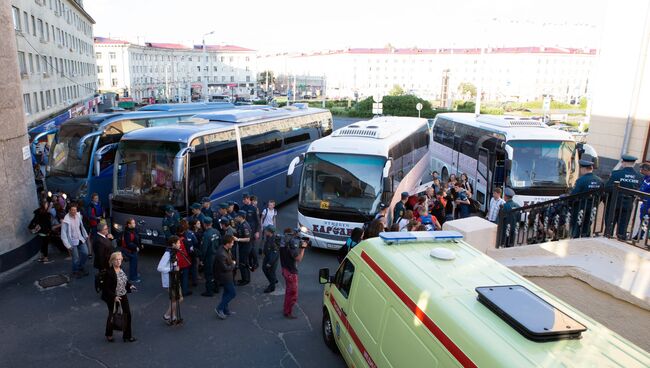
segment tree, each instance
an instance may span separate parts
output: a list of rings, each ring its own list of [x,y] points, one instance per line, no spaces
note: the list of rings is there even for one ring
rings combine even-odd
[[[406,93],[405,92],[402,87],[398,85],[394,85],[390,91],[389,90],[389,95],[392,96],[402,96]]]
[[[462,96],[465,96],[469,95],[471,99],[472,98],[476,97],[477,89],[472,83],[466,82],[464,82],[459,85],[458,89]]]
[[[267,88],[267,81],[269,86],[273,84],[275,84],[275,76],[273,72],[268,70],[266,71],[260,72],[257,79],[258,85],[263,86],[265,87],[263,88]],[[268,82],[267,79],[267,73],[268,75]]]

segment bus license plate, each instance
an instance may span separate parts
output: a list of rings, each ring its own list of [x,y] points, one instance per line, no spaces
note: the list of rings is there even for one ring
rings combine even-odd
[[[141,239],[141,241],[143,244],[147,244],[151,245],[153,244],[153,240],[149,239]]]
[[[328,249],[337,249],[341,247],[341,245],[332,243],[326,243],[327,250]]]

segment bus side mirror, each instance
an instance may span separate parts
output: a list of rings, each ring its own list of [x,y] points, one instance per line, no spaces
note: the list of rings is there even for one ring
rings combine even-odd
[[[329,268],[321,268],[319,271],[319,283],[322,284],[326,284],[332,282],[329,275]]]
[[[303,162],[304,158],[304,154],[301,154],[301,155],[294,158],[291,162],[288,169],[286,177],[286,187],[290,189],[293,185],[293,176],[296,166]]]
[[[113,143],[102,147],[95,152],[94,159],[94,175],[98,177],[101,171],[101,161],[103,157],[104,156],[109,153],[113,150],[117,148],[118,143]]]
[[[176,155],[174,159],[173,169],[173,173],[172,175],[174,184],[177,188],[182,181],[184,176],[185,166],[185,160],[188,153],[194,152],[194,147],[185,147],[179,151]]]

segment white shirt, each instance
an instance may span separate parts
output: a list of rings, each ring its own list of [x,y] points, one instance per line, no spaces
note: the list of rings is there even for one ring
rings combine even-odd
[[[499,212],[500,208],[505,202],[506,201],[501,198],[500,198],[496,200],[492,197],[489,208],[488,215],[487,217],[489,221],[496,222],[498,219]]]
[[[262,226],[263,230],[266,226],[271,225],[275,225],[274,220],[277,214],[277,210],[275,208],[271,210],[272,209],[265,208],[262,213],[262,217],[263,221]]]

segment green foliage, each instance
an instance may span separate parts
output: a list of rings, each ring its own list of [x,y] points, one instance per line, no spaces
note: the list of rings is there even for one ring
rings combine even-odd
[[[271,85],[271,84],[275,84],[275,76],[273,72],[274,71],[263,71],[258,74],[258,78],[257,81],[259,85],[266,86],[266,81],[267,83],[266,76],[268,72],[268,84]]]
[[[389,90],[389,95],[392,96],[401,96],[405,95],[405,93],[402,87],[398,85],[394,85],[390,91]]]
[[[581,97],[579,103],[580,108],[584,110],[586,110],[587,106],[587,98],[585,97]]]
[[[477,89],[472,83],[466,82],[464,82],[459,85],[458,89],[463,96],[465,96],[469,94],[472,98],[476,97]]]
[[[258,101],[253,101],[253,105],[266,105],[267,103],[268,102],[264,100],[260,100]]]

